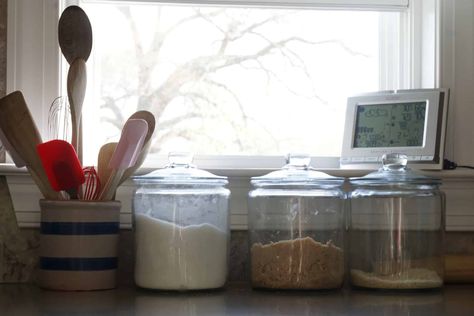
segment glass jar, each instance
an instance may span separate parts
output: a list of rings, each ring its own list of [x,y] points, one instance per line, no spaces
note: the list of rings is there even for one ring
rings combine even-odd
[[[228,201],[230,193],[224,186],[228,183],[226,179],[198,169],[191,165],[192,157],[186,154],[171,154],[169,166],[146,175],[134,178],[137,188],[133,200],[133,220],[135,239],[135,285],[145,288],[168,290],[190,290],[219,288],[224,286],[226,281],[228,260],[229,230]]]
[[[349,262],[351,283],[355,286],[367,288],[390,289],[413,289],[436,288],[443,286],[443,247],[444,225],[444,194],[439,190],[440,180],[418,174],[407,168],[407,156],[398,154],[389,154],[382,158],[383,168],[364,177],[349,179],[353,189],[350,195],[351,212],[349,233],[350,247],[350,255]]]
[[[341,287],[344,277],[344,206],[345,194],[342,189],[344,179],[330,176],[324,173],[315,171],[310,165],[310,157],[303,155],[290,155],[286,166],[282,169],[261,177],[252,178],[253,189],[249,194],[249,215],[248,219],[251,266],[251,281],[253,287],[276,289],[328,289]]]

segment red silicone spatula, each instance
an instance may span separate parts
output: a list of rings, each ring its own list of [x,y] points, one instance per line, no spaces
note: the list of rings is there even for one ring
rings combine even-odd
[[[51,186],[56,191],[65,191],[70,195],[71,199],[77,199],[77,190],[85,181],[84,173],[75,151],[71,144],[62,140],[53,140],[48,142],[37,145],[37,151]]]

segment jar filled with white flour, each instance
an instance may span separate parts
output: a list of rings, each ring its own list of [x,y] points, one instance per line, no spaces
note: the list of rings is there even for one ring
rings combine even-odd
[[[192,156],[188,154],[170,154],[170,163],[164,168],[143,176],[134,177],[137,187],[133,201],[133,222],[135,238],[135,282],[138,287],[165,290],[194,290],[219,288],[225,285],[227,275],[229,240],[230,236],[228,208],[229,190],[224,187],[228,183],[226,177],[220,177],[196,168],[191,164]]]

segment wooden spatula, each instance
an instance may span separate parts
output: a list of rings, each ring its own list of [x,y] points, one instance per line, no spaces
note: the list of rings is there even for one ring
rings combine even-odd
[[[112,169],[109,168],[109,163],[117,146],[118,142],[110,142],[112,143],[107,143],[103,145],[100,149],[98,156],[97,169],[98,176],[101,182],[102,186],[103,186],[107,183],[112,172]]]
[[[36,146],[42,143],[41,137],[25,101],[23,94],[19,91],[15,91],[0,99],[0,127],[9,143],[21,159],[23,160],[44,197],[48,199],[59,199],[58,193],[53,190],[50,185],[40,159],[37,154],[36,150]]]

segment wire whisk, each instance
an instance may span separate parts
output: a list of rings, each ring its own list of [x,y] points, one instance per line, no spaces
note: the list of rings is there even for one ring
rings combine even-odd
[[[84,167],[83,169],[86,181],[83,185],[82,190],[82,200],[97,200],[101,189],[101,183],[96,170],[94,166],[89,166],[91,167]]]
[[[72,133],[72,129],[71,114],[70,107],[67,98],[60,96],[55,99],[52,103],[49,110],[48,119],[48,134],[50,140],[57,139],[66,141],[71,142]]]

